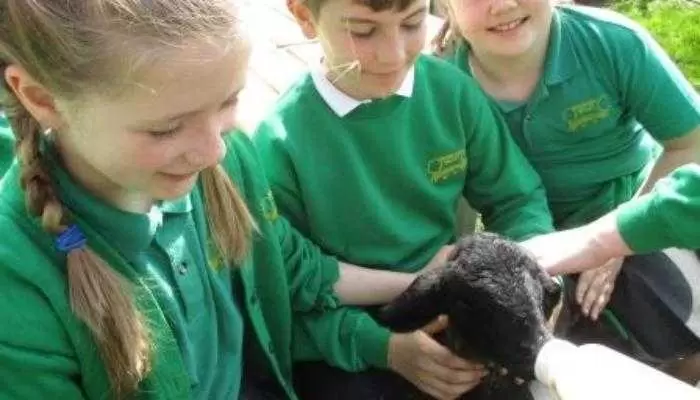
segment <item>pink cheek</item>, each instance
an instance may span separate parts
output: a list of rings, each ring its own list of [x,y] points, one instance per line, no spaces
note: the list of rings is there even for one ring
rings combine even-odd
[[[176,158],[171,156],[172,150],[170,149],[165,149],[161,146],[144,146],[141,148],[137,148],[132,151],[129,158],[134,168],[134,169],[143,171],[146,173],[150,171],[155,171],[160,170],[172,163],[171,159]]]
[[[368,41],[354,38],[348,33],[343,49],[347,49],[343,55],[343,53],[339,53],[341,62],[348,64],[359,61],[361,65],[365,65],[371,58],[371,46],[366,45]]]

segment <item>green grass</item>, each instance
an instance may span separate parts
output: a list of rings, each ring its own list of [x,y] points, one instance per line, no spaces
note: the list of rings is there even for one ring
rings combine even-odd
[[[635,20],[648,29],[670,56],[679,66],[689,80],[696,88],[700,90],[700,0],[621,0],[612,5],[615,9]]]

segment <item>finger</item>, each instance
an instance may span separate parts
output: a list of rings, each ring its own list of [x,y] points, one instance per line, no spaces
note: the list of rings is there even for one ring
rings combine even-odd
[[[609,291],[606,290],[599,296],[592,308],[590,317],[593,321],[597,320],[600,314],[608,303],[610,297],[609,295]]]
[[[486,371],[468,371],[451,369],[433,362],[426,362],[421,366],[424,367],[423,374],[428,378],[450,385],[462,385],[460,386],[477,384],[482,380],[486,374]]]
[[[488,374],[488,370],[483,365],[467,361],[454,355],[445,347],[434,341],[423,346],[421,350],[423,354],[418,356],[417,363],[418,368],[425,372],[426,375],[432,376],[449,383],[467,383],[476,379],[480,380],[484,376]]]
[[[594,308],[599,301],[601,296],[605,294],[605,289],[607,285],[607,281],[606,280],[608,276],[605,272],[602,271],[596,275],[591,282],[585,294],[582,306],[582,309],[585,315],[591,316]]]
[[[425,334],[422,335],[420,349],[421,355],[425,357],[425,359],[450,369],[470,372],[469,371],[484,373],[487,372],[486,367],[482,364],[466,360],[452,353],[449,349],[438,342],[432,337]]]
[[[427,346],[423,348],[424,353],[428,356],[431,361],[444,367],[452,370],[456,370],[468,372],[473,372],[486,373],[487,369],[484,365],[466,360],[454,354],[447,348],[435,341]]]
[[[441,248],[440,253],[443,257],[445,259],[447,259],[452,252],[454,251],[455,247],[455,245],[446,245]]]
[[[444,330],[448,325],[449,321],[447,315],[440,315],[435,319],[421,329],[422,331],[431,336]]]
[[[595,275],[596,270],[591,270],[580,274],[579,277],[576,289],[576,300],[578,304],[582,304],[586,293],[590,287],[591,281]]]

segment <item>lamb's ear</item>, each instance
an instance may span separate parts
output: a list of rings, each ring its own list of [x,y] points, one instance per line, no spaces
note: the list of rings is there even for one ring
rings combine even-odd
[[[378,322],[395,332],[409,332],[421,328],[443,313],[445,309],[443,299],[444,295],[441,291],[443,274],[447,272],[447,268],[439,268],[422,274],[410,285],[408,289],[391,302],[380,309],[377,318]]]

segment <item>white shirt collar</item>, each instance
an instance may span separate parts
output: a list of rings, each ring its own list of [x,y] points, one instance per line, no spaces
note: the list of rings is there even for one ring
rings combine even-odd
[[[371,102],[371,100],[358,100],[351,97],[341,91],[332,84],[326,76],[326,72],[322,66],[320,66],[311,70],[311,76],[316,89],[327,104],[338,116],[342,118],[361,105],[367,103]],[[409,99],[412,95],[414,84],[414,80],[415,70],[412,66],[407,73],[400,87],[396,90],[395,94]]]

